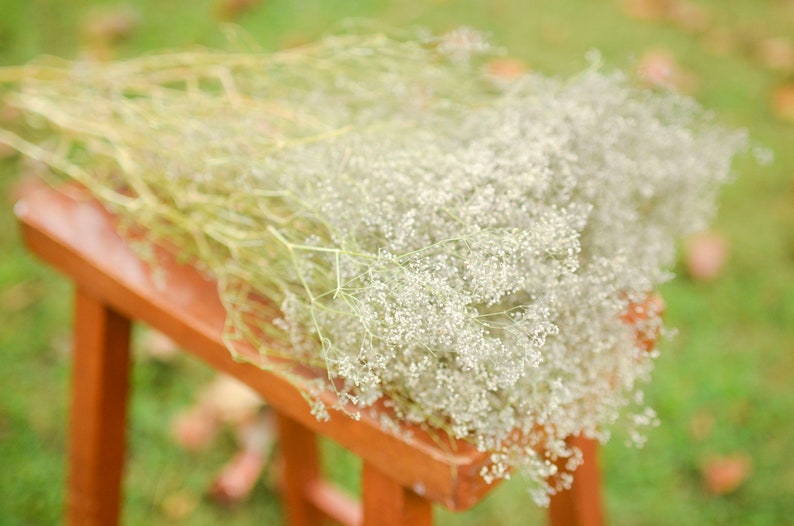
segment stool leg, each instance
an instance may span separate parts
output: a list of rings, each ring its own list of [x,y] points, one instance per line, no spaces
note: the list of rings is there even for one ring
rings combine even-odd
[[[75,313],[71,418],[69,436],[67,512],[67,524],[84,526],[115,525],[119,522],[122,474],[124,465],[126,414],[128,393],[130,320],[78,289],[76,298]]]
[[[362,485],[363,511],[364,517],[363,522],[364,526],[430,526],[432,522],[432,503],[387,477],[376,468],[365,462],[363,468]]]
[[[318,483],[320,476],[319,456],[316,435],[292,419],[279,414],[278,421],[281,454],[284,462],[284,476],[283,497],[289,526],[315,526],[323,523],[322,515],[308,498],[308,488]]]
[[[598,442],[594,440],[576,436],[568,439],[568,444],[582,449],[584,463],[575,471],[573,485],[569,490],[558,493],[551,498],[549,513],[550,522],[551,526],[602,526],[604,522],[600,491],[600,478],[598,464]]]

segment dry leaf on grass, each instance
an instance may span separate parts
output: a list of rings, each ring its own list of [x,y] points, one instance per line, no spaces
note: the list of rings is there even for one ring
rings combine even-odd
[[[623,0],[622,5],[624,13],[631,18],[636,20],[656,22],[666,21],[688,33],[700,33],[707,30],[712,22],[711,12],[704,6],[685,0]]]
[[[219,427],[219,422],[213,413],[200,407],[194,407],[177,415],[172,422],[171,427],[171,434],[175,442],[180,446],[190,451],[200,451],[206,449],[215,437]]]
[[[668,19],[677,27],[688,33],[702,33],[710,28],[712,21],[712,17],[711,13],[706,7],[687,1],[679,1],[671,3],[668,13]]]
[[[651,86],[672,89],[681,93],[691,94],[698,90],[700,80],[691,72],[681,67],[671,51],[663,48],[647,50],[640,58],[637,65],[637,73],[641,80]]]
[[[218,20],[227,21],[234,20],[257,7],[261,2],[261,0],[216,0],[214,4],[213,14]]]
[[[80,24],[80,31],[83,43],[82,55],[84,59],[99,62],[106,62],[114,59],[116,52],[116,45],[130,37],[140,25],[140,15],[132,6],[124,5],[120,6],[106,6],[93,8],[84,15]]]
[[[240,450],[222,470],[213,484],[210,494],[215,502],[229,506],[236,504],[246,499],[250,494],[256,482],[259,478],[266,464],[266,457],[257,451],[247,450]]]
[[[728,242],[721,234],[714,232],[705,232],[691,236],[685,243],[684,254],[686,268],[689,274],[693,279],[703,281],[713,280],[719,275],[727,260],[728,254]]]
[[[794,81],[779,86],[773,91],[771,99],[771,107],[774,114],[777,118],[785,122],[794,123]]]
[[[722,495],[731,493],[737,490],[749,476],[751,471],[751,459],[747,454],[742,453],[735,454],[711,458],[705,461],[701,467],[701,471],[705,488],[710,493],[714,495]]]
[[[512,79],[520,76],[528,72],[528,68],[524,62],[518,59],[505,57],[502,57],[491,60],[487,65],[488,72],[497,77],[508,79]]]
[[[95,8],[87,12],[84,16],[81,23],[81,33],[85,39],[95,43],[115,44],[130,37],[139,26],[141,18],[136,9],[129,5],[108,7],[108,6]]]
[[[199,405],[214,413],[217,419],[222,422],[234,425],[251,419],[263,406],[262,399],[248,386],[229,376],[220,375],[199,394]]]
[[[172,339],[160,332],[155,330],[147,330],[143,336],[139,346],[140,351],[146,356],[162,361],[171,361],[179,352],[179,347]]]
[[[665,19],[667,17],[671,3],[671,0],[624,0],[621,4],[625,14],[636,20],[651,21],[657,21]]]
[[[772,70],[786,72],[794,70],[794,45],[790,39],[779,37],[772,37],[760,40],[757,44],[755,51],[755,58],[765,67]]]
[[[177,443],[186,449],[197,451],[206,448],[214,437],[219,427],[223,424],[240,425],[254,418],[263,406],[263,402],[257,394],[244,384],[230,377],[223,375],[218,375],[212,382],[202,389],[195,404],[190,408],[179,414],[172,423],[172,435]]]

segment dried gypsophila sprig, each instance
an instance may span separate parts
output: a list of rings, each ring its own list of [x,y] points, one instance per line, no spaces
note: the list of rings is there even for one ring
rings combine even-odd
[[[17,72],[21,82],[8,101],[55,128],[56,145],[37,147],[5,132],[0,137],[83,182],[118,213],[146,228],[154,241],[167,239],[219,280],[221,297],[229,310],[229,343],[239,339],[255,345],[263,330],[276,331],[300,361],[326,368],[341,400],[365,408],[386,395],[399,418],[437,427],[493,453],[493,464],[481,474],[488,480],[504,477],[514,468],[528,476],[538,502],[571,480],[568,472],[558,473],[555,461],[568,458],[572,470],[580,453],[565,446],[564,438],[577,433],[603,439],[621,417],[629,426],[653,424],[654,413],[643,406],[641,384],[649,379],[653,355],[644,351],[620,316],[669,276],[675,238],[704,224],[712,213],[716,191],[729,175],[731,158],[743,146],[743,135],[714,128],[691,100],[636,89],[620,74],[590,69],[567,81],[528,74],[508,83],[491,77],[474,54],[489,51],[486,42],[463,30],[446,39],[396,40],[380,35],[333,36],[306,48],[273,54],[198,51],[152,56],[103,65],[39,64]],[[273,324],[256,318],[256,296],[276,299],[284,315]],[[652,312],[643,323],[650,332],[661,324]],[[326,409],[316,403],[312,409],[322,418]]]

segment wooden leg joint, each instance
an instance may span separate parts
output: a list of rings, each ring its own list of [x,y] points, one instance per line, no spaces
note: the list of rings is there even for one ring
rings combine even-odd
[[[432,503],[389,478],[366,461],[363,470],[362,484],[363,500],[363,526],[430,526],[432,522]]]

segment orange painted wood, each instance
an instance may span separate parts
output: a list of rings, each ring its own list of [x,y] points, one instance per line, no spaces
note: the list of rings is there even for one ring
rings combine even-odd
[[[179,265],[163,253],[158,266],[159,280],[155,283],[146,264],[139,260],[115,232],[112,219],[96,202],[77,189],[55,191],[42,185],[30,185],[16,208],[25,241],[32,251],[75,281],[86,293],[101,299],[117,311],[132,319],[139,319],[170,336],[187,350],[201,358],[214,368],[238,378],[259,393],[279,412],[313,431],[330,437],[406,486],[423,485],[429,498],[452,509],[465,509],[473,505],[492,488],[475,475],[488,463],[488,455],[463,442],[450,442],[442,447],[419,428],[407,427],[397,434],[387,431],[380,426],[377,416],[364,411],[359,422],[333,410],[329,421],[317,421],[301,394],[300,377],[296,386],[283,377],[246,362],[258,363],[262,358],[255,349],[241,349],[237,360],[233,359],[223,341],[225,313],[217,294],[216,284],[191,267]],[[306,382],[326,373],[305,369],[302,377]],[[329,390],[321,396],[333,405],[336,396]]]
[[[159,250],[156,283],[148,266],[135,256],[115,231],[113,218],[85,192],[71,186],[58,191],[40,184],[26,185],[15,210],[21,224],[24,241],[33,252],[73,280],[79,289],[77,329],[79,348],[93,349],[89,366],[76,363],[75,375],[88,380],[75,383],[71,466],[69,510],[80,508],[84,516],[100,516],[94,524],[116,524],[124,443],[124,409],[126,401],[126,366],[116,361],[128,354],[129,319],[138,319],[164,333],[217,370],[237,378],[260,394],[280,416],[284,451],[287,470],[295,480],[287,485],[287,506],[292,524],[315,524],[319,511],[346,524],[362,524],[362,516],[317,476],[316,446],[309,445],[315,433],[331,438],[364,459],[363,524],[389,524],[392,516],[416,526],[432,523],[432,501],[457,512],[472,507],[496,486],[485,483],[479,473],[489,462],[489,453],[477,451],[470,443],[451,440],[441,433],[431,437],[417,426],[403,425],[397,433],[380,426],[378,409],[362,412],[359,421],[333,409],[329,421],[316,420],[302,394],[312,380],[328,376],[326,372],[295,365],[291,379],[262,368],[262,358],[258,350],[240,345],[234,359],[224,343],[225,310],[218,297],[217,284],[192,267],[178,264],[170,253]],[[601,524],[596,465],[586,461],[570,494],[559,494],[553,501],[551,513],[554,526]],[[336,395],[331,390],[319,394],[329,407],[336,403]],[[107,461],[111,469],[99,474],[97,466]],[[311,503],[305,511],[296,511],[298,501]],[[585,443],[585,457],[595,456],[595,450]],[[90,427],[91,440],[79,438]],[[98,480],[103,479],[107,488],[100,490]],[[278,348],[277,341],[263,343]],[[84,408],[93,417],[82,417]],[[393,510],[385,514],[378,509]]]
[[[358,422],[333,409],[329,421],[317,421],[302,395],[302,381],[327,375],[323,371],[304,369],[296,384],[277,374],[252,365],[262,360],[256,349],[241,348],[237,360],[232,357],[223,341],[225,311],[218,297],[216,283],[189,266],[180,265],[166,253],[160,254],[157,283],[153,280],[148,266],[136,257],[114,230],[113,220],[105,210],[84,192],[73,187],[58,191],[40,184],[25,187],[15,210],[22,227],[23,238],[30,250],[72,279],[89,294],[99,298],[130,319],[138,319],[168,335],[185,349],[218,370],[237,378],[257,392],[277,411],[315,432],[331,438],[407,487],[423,484],[428,498],[453,510],[462,510],[471,507],[493,488],[476,475],[489,461],[489,456],[463,441],[433,439],[417,427],[406,426],[397,434],[380,427],[377,413],[362,412]],[[333,405],[336,395],[330,390],[320,396]]]
[[[319,453],[317,436],[290,418],[278,415],[279,433],[283,472],[282,493],[284,497],[287,518],[289,526],[321,524],[323,517],[344,526],[360,526],[362,513],[360,503],[323,478]]]
[[[125,450],[125,437],[130,359],[129,346],[130,324],[128,319],[114,311],[101,301],[78,288],[76,297],[71,416],[69,437],[68,480],[66,503],[67,524],[77,526],[101,526],[118,524]]]
[[[412,490],[400,485],[369,463],[365,462],[363,467],[362,480],[363,518],[363,526],[430,526],[432,522],[432,503]]]
[[[314,486],[320,478],[321,473],[316,435],[292,419],[278,414],[278,422],[280,442],[280,449],[284,466],[282,491],[286,508],[287,524],[291,526],[314,526],[322,523],[323,514],[315,506],[307,492],[307,488]]]
[[[567,439],[568,444],[581,448],[585,462],[575,471],[573,485],[569,490],[558,493],[552,497],[549,512],[550,526],[603,526],[604,518],[601,504],[600,475],[598,463],[598,442],[594,440],[577,436]]]

